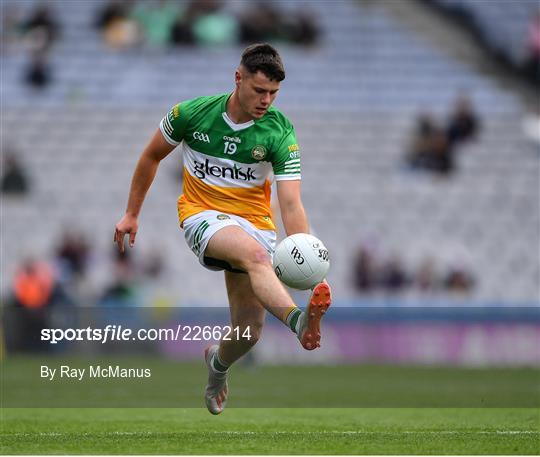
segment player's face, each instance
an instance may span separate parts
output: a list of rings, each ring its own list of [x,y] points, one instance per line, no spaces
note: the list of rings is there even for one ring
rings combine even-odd
[[[242,109],[247,115],[253,119],[259,119],[265,114],[275,99],[280,86],[280,82],[269,79],[266,75],[261,72],[251,74],[244,69],[239,70],[241,71],[237,71],[236,81],[238,92],[238,98]]]

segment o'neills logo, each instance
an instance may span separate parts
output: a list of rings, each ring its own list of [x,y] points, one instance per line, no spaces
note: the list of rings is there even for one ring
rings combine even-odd
[[[200,179],[205,179],[207,175],[233,179],[248,182],[252,180],[256,180],[255,170],[250,167],[247,168],[239,167],[235,164],[231,167],[225,167],[213,165],[210,165],[209,161],[207,158],[204,163],[199,162],[195,160],[194,163],[194,175]]]

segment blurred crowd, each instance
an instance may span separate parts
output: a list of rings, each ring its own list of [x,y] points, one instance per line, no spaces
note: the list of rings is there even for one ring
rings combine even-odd
[[[92,306],[97,305],[126,306],[137,306],[141,304],[141,291],[148,285],[156,284],[166,268],[165,258],[159,249],[136,256],[130,250],[120,253],[114,244],[106,262],[98,261],[93,244],[89,242],[84,232],[74,229],[65,229],[52,249],[52,254],[46,258],[25,257],[16,269],[12,278],[9,296],[4,298],[4,302],[11,306],[32,309],[46,308],[50,306]],[[97,289],[91,270],[96,268],[98,262],[107,266],[107,280]]]
[[[429,171],[441,175],[450,175],[456,168],[456,156],[463,144],[475,140],[479,132],[481,123],[470,99],[467,95],[463,94],[458,97],[446,123],[442,124],[430,113],[421,114],[417,119],[416,127],[406,154],[406,162],[412,169]]]
[[[453,295],[465,295],[471,292],[475,285],[475,279],[467,258],[463,255],[458,258],[456,253],[453,259],[443,261],[433,256],[426,256],[414,267],[407,267],[399,254],[393,253],[386,255],[380,254],[373,243],[363,242],[358,248],[353,261],[353,274],[352,281],[356,290],[360,294],[368,294],[376,292],[382,292],[390,294],[402,294],[409,291],[427,295],[441,293]]]
[[[52,80],[51,66],[49,62],[51,50],[56,42],[61,38],[61,27],[53,9],[46,3],[37,4],[35,8],[26,16],[21,16],[18,3],[7,3],[2,5],[2,28],[1,37],[3,45],[2,52],[6,52],[13,48],[23,47],[28,55],[28,61],[23,76],[24,81],[30,86],[38,89],[46,87]]]
[[[316,23],[315,18],[303,4],[294,11],[283,12],[274,2],[262,0],[237,4],[233,4],[217,0],[195,0],[184,2],[161,0],[156,2],[125,0],[112,0],[99,12],[95,22],[96,28],[100,30],[105,43],[112,48],[127,48],[145,45],[152,47],[165,47],[183,45],[215,46],[276,40],[293,44],[306,45],[316,44],[320,31]],[[232,7],[241,5],[242,9]]]
[[[252,2],[226,2],[222,0],[193,0],[189,1],[167,0],[111,0],[98,9],[94,18],[89,20],[88,27],[93,27],[107,48],[113,50],[174,48],[180,46],[217,46],[268,41],[277,41],[294,45],[311,46],[317,44],[321,32],[315,17],[304,3],[293,11],[284,12],[272,0],[260,0]],[[53,6],[46,2],[39,3],[27,13],[23,13],[16,2],[3,4],[2,31],[3,52],[23,47],[29,56],[23,79],[28,85],[37,89],[47,87],[54,79],[54,73],[50,61],[50,52],[56,43],[62,40],[62,25]]]

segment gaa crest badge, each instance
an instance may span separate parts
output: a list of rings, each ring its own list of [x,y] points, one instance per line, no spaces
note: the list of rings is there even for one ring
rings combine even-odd
[[[266,157],[267,153],[267,152],[265,147],[261,145],[257,145],[252,149],[251,154],[254,159],[258,160],[262,160]]]

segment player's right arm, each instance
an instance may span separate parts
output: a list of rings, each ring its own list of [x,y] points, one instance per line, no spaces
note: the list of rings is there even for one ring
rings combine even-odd
[[[164,159],[176,146],[171,144],[165,138],[160,129],[157,129],[154,135],[142,153],[138,161],[132,178],[127,207],[124,215],[116,225],[115,229],[114,240],[117,244],[120,251],[124,252],[124,241],[125,235],[129,235],[129,245],[133,248],[138,227],[138,217],[140,213],[144,199],[155,177],[160,161]]]

